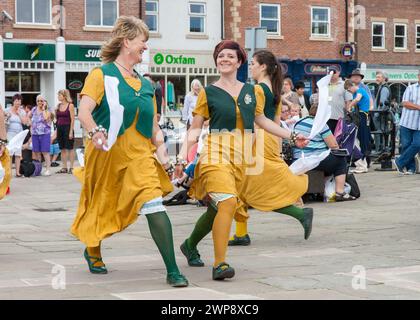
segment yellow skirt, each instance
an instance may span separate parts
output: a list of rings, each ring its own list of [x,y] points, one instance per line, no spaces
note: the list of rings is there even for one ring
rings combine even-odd
[[[257,135],[264,134],[264,154],[262,155],[258,151],[258,147],[256,152],[263,158],[263,162],[262,173],[255,175],[245,175],[245,179],[240,194],[240,199],[250,206],[261,211],[271,211],[291,205],[295,204],[301,196],[306,193],[308,186],[308,179],[307,175],[302,175],[298,176],[293,174],[286,163],[281,159],[279,154],[280,150],[278,138],[266,132],[258,130]],[[261,140],[257,137],[256,142]]]
[[[262,148],[254,145],[254,151],[258,160],[264,162],[260,173],[256,175],[245,175],[245,179],[240,195],[240,201],[235,214],[235,220],[239,222],[245,222],[249,217],[248,210],[248,206],[266,212],[292,205],[296,203],[303,194],[307,191],[308,185],[308,179],[306,175],[297,176],[292,173],[287,165],[280,157],[280,144],[278,138],[262,130],[257,130],[257,136],[256,143],[259,141],[265,141]],[[262,134],[264,135],[264,140],[260,139]]]
[[[5,171],[5,175],[3,180],[1,184],[0,185],[0,200],[4,198],[10,184],[11,178],[11,165],[10,156],[6,148],[0,158],[0,160],[1,164]]]
[[[77,215],[70,232],[89,247],[95,247],[99,245],[101,240],[123,230],[137,220],[140,210],[144,203],[165,195],[173,191],[173,187],[164,169],[154,154],[155,148],[151,142],[137,131],[135,127],[136,121],[134,121],[132,126],[120,135],[110,151],[106,152],[95,149],[93,144],[89,141],[86,146],[85,157],[85,167],[82,172],[75,173],[83,182]]]
[[[243,145],[240,143],[235,143],[235,141],[241,141],[239,137],[241,133],[228,132],[221,134],[212,134],[208,136],[203,147],[202,152],[197,162],[194,173],[194,179],[189,191],[189,195],[193,198],[200,200],[204,200],[209,193],[220,193],[231,194],[239,198],[239,192],[242,188],[246,166],[242,159],[242,151]]]

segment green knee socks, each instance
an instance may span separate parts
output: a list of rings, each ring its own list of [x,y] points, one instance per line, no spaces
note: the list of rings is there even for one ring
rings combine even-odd
[[[152,237],[156,244],[161,254],[165,264],[168,273],[179,273],[178,267],[176,263],[174,251],[173,239],[171,223],[168,216],[166,212],[162,211],[146,215],[149,227]]]
[[[292,217],[300,221],[302,221],[304,217],[304,210],[293,205],[290,206],[274,210],[276,212],[284,214]]]
[[[203,214],[201,216],[198,220],[195,226],[193,231],[190,236],[187,240],[187,244],[190,249],[195,249],[198,244],[205,236],[211,232],[214,220],[217,214],[217,211],[213,205],[209,204],[207,211]]]

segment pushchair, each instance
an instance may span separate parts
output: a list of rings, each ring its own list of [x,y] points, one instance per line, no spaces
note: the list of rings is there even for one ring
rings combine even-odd
[[[340,149],[346,149],[348,153],[348,161],[350,162],[359,160],[362,156],[360,149],[356,145],[358,127],[354,123],[348,122],[345,119],[341,118],[338,121],[334,134]]]
[[[356,179],[353,173],[349,173],[350,166],[353,161],[356,161],[362,158],[362,154],[360,150],[356,145],[358,127],[354,123],[348,122],[345,119],[341,118],[338,121],[334,134],[340,149],[344,149],[347,150],[347,165],[346,182],[350,185],[351,189],[350,195],[351,195],[359,199],[360,195],[360,190],[357,183]]]

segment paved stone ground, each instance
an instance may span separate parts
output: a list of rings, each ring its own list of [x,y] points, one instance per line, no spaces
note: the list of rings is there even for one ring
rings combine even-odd
[[[211,280],[212,248],[211,237],[206,238],[200,246],[202,257],[206,263],[205,268],[189,268],[178,247],[192,229],[196,220],[204,209],[191,205],[168,208],[173,225],[177,259],[180,267],[191,283],[189,288],[175,289],[166,285],[163,264],[149,233],[146,221],[142,218],[123,232],[103,242],[103,256],[110,272],[106,275],[91,275],[82,256],[84,246],[70,235],[69,230],[75,214],[78,201],[80,186],[74,177],[66,175],[13,180],[10,195],[0,203],[0,299],[375,299],[420,299],[420,176],[398,177],[396,173],[376,172],[372,170],[369,174],[357,176],[363,197],[356,202],[324,204],[314,202],[315,216],[312,236],[308,241],[304,241],[302,227],[291,218],[277,214],[252,211],[249,229],[252,239],[252,246],[230,248],[228,261],[235,267],[237,274],[231,281],[217,282]],[[365,274],[367,279],[365,289],[360,278]],[[61,285],[60,279],[65,279],[65,289]]]

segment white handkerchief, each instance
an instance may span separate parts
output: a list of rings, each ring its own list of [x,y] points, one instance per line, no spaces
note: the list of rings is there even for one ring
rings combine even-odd
[[[10,140],[7,146],[7,150],[8,149],[10,154],[17,152],[22,149],[23,142],[29,131],[30,130],[26,129],[19,133]]]
[[[297,160],[289,167],[293,174],[298,175],[299,175],[303,174],[315,168],[330,154],[330,150],[328,150],[318,155],[307,156],[306,158],[302,152],[302,157]]]
[[[329,90],[328,86],[331,80],[333,72],[330,73],[330,74],[320,79],[317,83],[319,90],[319,102],[316,116],[315,116],[312,128],[310,135],[307,139],[312,139],[319,133],[320,133],[327,123],[331,115],[331,107],[329,104]]]
[[[106,152],[110,150],[117,139],[119,131],[123,122],[124,107],[120,105],[119,94],[118,87],[119,81],[116,77],[105,76],[104,80],[105,90],[106,96],[110,111],[110,126],[108,132],[108,141],[107,146],[103,146],[103,148]]]

